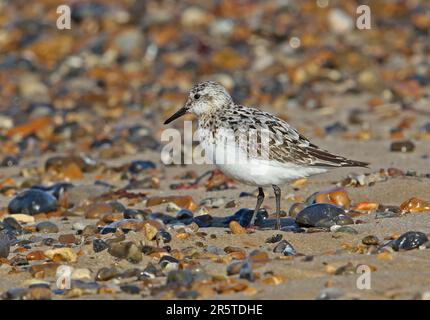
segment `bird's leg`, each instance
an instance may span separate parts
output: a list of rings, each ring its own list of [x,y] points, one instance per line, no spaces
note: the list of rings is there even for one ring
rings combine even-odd
[[[255,221],[257,216],[257,214],[263,202],[265,196],[262,187],[259,187],[258,189],[259,193],[258,193],[256,206],[254,211],[253,214],[251,221],[251,226],[253,226],[255,225]]]
[[[275,194],[276,208],[276,223],[275,227],[277,231],[278,230],[280,229],[280,206],[281,194],[281,190],[278,186],[274,185],[273,184],[273,189]]]

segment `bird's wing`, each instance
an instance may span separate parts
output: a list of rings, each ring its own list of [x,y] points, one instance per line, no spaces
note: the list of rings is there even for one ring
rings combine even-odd
[[[248,135],[250,143],[246,144],[247,152],[253,156],[260,158],[278,162],[282,164],[291,164],[304,166],[327,167],[349,167],[353,166],[362,167],[366,167],[368,163],[348,159],[344,157],[333,154],[313,144],[285,121],[266,112],[251,108],[245,108],[241,110],[240,123],[241,125],[237,127],[237,131],[242,135]]]

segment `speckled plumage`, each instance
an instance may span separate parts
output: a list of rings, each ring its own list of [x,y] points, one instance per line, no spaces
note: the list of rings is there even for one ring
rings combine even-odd
[[[279,228],[280,190],[278,186],[298,178],[305,177],[325,172],[331,168],[340,167],[365,167],[368,163],[351,160],[341,156],[335,155],[313,144],[285,121],[267,112],[236,104],[223,86],[215,82],[208,81],[199,84],[192,88],[185,106],[164,123],[168,123],[189,111],[198,117],[198,135],[202,146],[209,157],[224,173],[244,183],[259,186],[259,194],[256,210],[257,212],[264,197],[262,186],[272,185],[275,191],[278,217],[277,225]]]

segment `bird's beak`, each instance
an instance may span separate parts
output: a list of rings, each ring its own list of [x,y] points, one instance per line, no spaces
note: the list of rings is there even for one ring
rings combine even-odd
[[[188,112],[188,107],[186,106],[184,106],[175,113],[170,117],[166,120],[165,119],[164,125],[168,124],[173,121],[184,115]]]

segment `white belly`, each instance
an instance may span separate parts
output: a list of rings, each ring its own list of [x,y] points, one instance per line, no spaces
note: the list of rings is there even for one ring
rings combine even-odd
[[[249,185],[260,186],[283,185],[293,180],[309,176],[326,172],[327,170],[323,168],[313,167],[304,167],[280,163],[280,162],[251,158],[241,149],[236,145],[223,145],[215,144],[211,141],[200,136],[201,145],[205,151],[205,155],[210,163],[214,164],[222,170],[227,175],[241,182]]]

